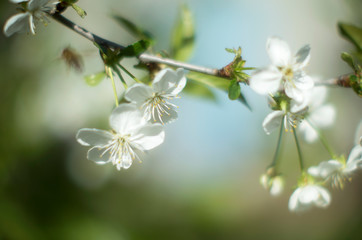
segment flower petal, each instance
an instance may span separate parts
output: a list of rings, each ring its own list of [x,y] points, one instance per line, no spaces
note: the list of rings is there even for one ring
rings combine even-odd
[[[264,129],[264,130],[268,135],[277,128],[279,127],[284,116],[284,112],[282,111],[274,111],[269,114],[268,114],[264,120],[262,125]]]
[[[315,201],[315,205],[318,207],[320,207],[324,208],[328,206],[330,206],[329,205],[331,201],[331,196],[328,190],[320,186],[314,186],[317,190],[319,194],[317,201]]]
[[[354,161],[357,161],[362,159],[362,147],[359,145],[357,145],[353,147],[350,153],[347,161],[347,165]]]
[[[275,37],[272,37],[267,40],[267,44],[266,49],[271,61],[274,66],[281,67],[289,65],[290,62],[291,64],[291,52],[289,47],[287,43],[279,38]]]
[[[32,14],[26,13],[19,13],[9,18],[6,22],[3,29],[4,34],[8,37],[9,37],[15,33],[18,33],[29,32],[29,19],[31,15]]]
[[[256,92],[263,95],[276,92],[279,89],[281,80],[282,78],[282,74],[278,69],[273,67],[269,67],[269,68],[261,70],[258,71],[253,73],[250,79],[250,87]]]
[[[87,156],[88,159],[95,162],[95,163],[100,164],[102,165],[107,163],[111,161],[111,159],[110,152],[105,148],[100,148],[97,146],[95,146],[88,151]]]
[[[163,143],[165,135],[165,133],[161,124],[150,124],[141,128],[136,132],[134,134],[130,139],[131,142],[133,146],[134,146],[138,149],[143,151],[152,149],[158,146]]]
[[[327,127],[333,124],[335,119],[336,115],[335,107],[333,105],[329,104],[320,107],[311,112],[308,118],[312,123],[320,128]]]
[[[47,4],[48,4],[50,0],[30,0],[28,4],[28,8],[30,12],[34,11],[39,10]]]
[[[81,144],[85,146],[93,146],[102,147],[108,144],[112,141],[114,135],[107,131],[96,129],[84,128],[79,130],[76,136],[77,141]]]
[[[30,1],[28,0],[10,0],[10,2],[17,4],[18,3]]]
[[[148,99],[152,97],[153,92],[152,88],[144,84],[135,84],[129,88],[128,89],[125,94],[125,98],[129,101],[136,103],[137,105],[141,105]]]
[[[343,167],[343,164],[336,160],[328,160],[330,161],[326,161],[322,162],[317,166],[310,167],[308,170],[308,174],[309,174],[312,176],[321,178],[326,179],[330,177],[331,175],[335,173]]]
[[[306,142],[311,143],[317,140],[318,138],[318,134],[313,127],[311,127],[309,123],[307,121],[302,121],[298,127],[298,130],[302,133],[304,134],[304,138]]]
[[[301,188],[297,188],[292,194],[290,198],[288,203],[288,207],[290,211],[298,211],[299,199],[298,201],[299,197],[299,196],[302,190]]]
[[[309,45],[305,45],[299,50],[295,56],[295,61],[297,63],[293,66],[299,68],[297,69],[301,69],[303,68],[309,63],[310,57],[310,47]]]
[[[290,98],[294,100],[299,103],[302,103],[305,97],[304,92],[299,89],[298,89],[294,86],[295,85],[289,82],[286,82],[284,85],[286,95]]]
[[[116,132],[121,134],[124,135],[133,133],[135,131],[146,123],[146,122],[143,118],[141,113],[138,108],[135,104],[121,104],[116,108],[114,109],[110,117],[110,125]]]
[[[180,93],[184,88],[186,85],[187,80],[185,76],[185,72],[184,69],[180,68],[179,67],[176,71],[176,75],[177,77],[175,79],[174,84],[170,90],[172,91],[168,94],[176,95]]]
[[[154,91],[159,93],[164,92],[168,90],[173,86],[174,86],[177,76],[175,72],[171,69],[170,68],[166,68],[162,70],[155,76],[155,77],[153,81],[153,87]]]
[[[309,90],[313,88],[314,84],[314,82],[312,78],[304,73],[305,72],[300,71],[299,72],[295,72],[293,79],[296,88],[297,88],[301,90]]]

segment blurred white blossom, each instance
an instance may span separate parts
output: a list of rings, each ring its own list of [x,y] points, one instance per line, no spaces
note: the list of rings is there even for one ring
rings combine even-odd
[[[314,127],[318,128],[324,128],[328,127],[332,125],[335,119],[336,115],[335,107],[331,104],[323,104],[327,95],[327,88],[322,86],[318,86],[309,91],[305,91],[305,98],[304,103],[308,108],[308,112],[305,118],[308,120],[301,122],[298,128],[300,132],[304,135],[305,140],[310,143],[315,141],[318,137],[318,133],[316,131]]]
[[[272,196],[277,196],[281,194],[283,192],[285,183],[283,178],[280,176],[276,176],[272,177],[267,174],[263,174],[260,178],[260,182],[263,187],[267,190],[269,191]]]
[[[351,151],[346,162],[343,156],[341,159],[334,159],[327,161],[322,162],[317,166],[310,167],[308,170],[308,173],[313,176],[316,177],[331,181],[333,186],[343,187],[343,183],[347,180],[350,180],[352,173],[357,170],[362,168],[362,146],[357,144]]]
[[[299,104],[293,101],[292,101],[290,105],[290,109],[277,110],[272,112],[267,115],[262,124],[264,130],[268,135],[272,132],[279,127],[282,121],[284,122],[284,127],[286,131],[293,131],[293,128],[296,128],[299,123],[304,119],[304,116],[308,109],[305,105]]]
[[[289,200],[288,207],[290,211],[295,212],[300,212],[308,210],[313,207],[325,208],[329,205],[331,201],[331,197],[329,191],[326,189],[318,185],[310,184],[308,185],[302,186],[296,189],[292,194]]]
[[[175,71],[171,69],[167,68],[160,71],[156,76],[152,83],[152,87],[148,86],[144,84],[135,84],[129,88],[125,94],[125,98],[130,101],[136,103],[141,109],[144,113],[144,118],[148,121],[156,122],[164,124],[169,123],[178,118],[177,112],[175,110],[176,106],[173,104],[166,101],[178,97],[177,93],[178,94],[182,91],[186,84],[186,79],[185,75],[184,70],[180,68]]]
[[[19,33],[30,32],[35,35],[35,26],[38,21],[42,21],[44,23],[48,22],[45,11],[50,11],[51,7],[47,6],[50,0],[9,0],[12,2],[17,4],[21,4],[24,8],[21,13],[16,14],[8,19],[5,24],[3,30],[4,34],[8,37],[15,33]]]
[[[111,132],[102,130],[85,128],[78,131],[76,138],[79,143],[85,146],[92,146],[87,155],[88,159],[100,164],[111,162],[116,166],[119,171],[121,168],[128,169],[134,160],[138,158],[136,150],[143,151],[149,150],[154,148],[161,144],[164,140],[164,131],[162,125],[158,124],[153,124],[146,122],[136,105],[132,104],[122,104],[115,108],[110,117],[110,126],[114,129]]]
[[[310,49],[309,45],[306,45],[300,49],[294,57],[292,55],[288,44],[284,41],[276,37],[271,37],[267,40],[267,44],[266,48],[272,64],[268,68],[262,69],[252,74],[250,81],[250,87],[259,94],[271,94],[280,90],[284,90],[286,95],[296,101],[301,102],[303,101],[303,91],[311,89],[314,85],[313,79],[305,73],[303,69],[309,63],[310,57]]]

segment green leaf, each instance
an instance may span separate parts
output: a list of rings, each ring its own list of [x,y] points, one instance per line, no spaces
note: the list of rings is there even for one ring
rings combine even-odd
[[[128,31],[136,37],[140,38],[141,39],[145,39],[150,41],[153,42],[153,38],[151,34],[143,29],[139,27],[127,19],[118,15],[113,15],[112,17],[122,26]]]
[[[235,80],[231,80],[229,86],[228,92],[228,96],[230,100],[234,100],[238,99],[241,93],[240,84]]]
[[[186,76],[189,78],[195,81],[206,85],[211,87],[220,89],[226,91],[228,91],[229,84],[229,80],[224,78],[208,75],[196,72],[188,72],[190,73]]]
[[[197,97],[204,98],[209,100],[216,101],[216,97],[214,93],[208,87],[203,84],[201,84],[190,79],[188,79],[187,83],[184,89],[182,90],[187,94],[189,94]]]
[[[87,15],[86,11],[81,8],[75,4],[73,2],[71,5],[72,7],[77,13],[80,17],[85,18],[86,14]]]
[[[97,86],[105,77],[106,79],[106,73],[103,71],[95,74],[93,74],[89,75],[84,77],[84,78],[86,82],[89,86]]]
[[[147,50],[150,45],[150,41],[146,40],[140,40],[128,46],[120,52],[119,57],[136,57],[143,53],[143,52]]]
[[[357,71],[356,66],[351,55],[349,53],[343,52],[342,51],[341,56],[342,60],[346,62],[354,71]]]
[[[186,5],[183,5],[178,19],[172,34],[171,43],[171,52],[175,60],[184,61],[188,60],[191,56],[194,49],[195,36],[194,27],[194,22],[191,11],[189,9]]]
[[[197,82],[208,86],[213,88],[217,88],[224,91],[225,92],[229,92],[229,90],[230,80],[223,78],[204,74],[196,72],[190,72],[187,76],[188,79],[191,79]],[[240,93],[238,100],[248,108],[251,110],[250,106],[243,95]]]
[[[361,52],[362,50],[362,29],[353,25],[341,23],[338,23],[338,27],[341,34],[341,35],[345,37],[351,42],[355,45],[359,52]]]

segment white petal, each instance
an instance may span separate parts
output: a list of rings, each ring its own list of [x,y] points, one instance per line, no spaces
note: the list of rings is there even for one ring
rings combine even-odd
[[[315,186],[309,186],[309,185],[302,188],[302,191],[299,196],[299,202],[304,205],[307,205],[312,203],[318,199],[319,195],[318,189],[315,188]]]
[[[186,85],[187,80],[185,76],[185,72],[184,69],[180,68],[179,67],[176,71],[176,78],[174,82],[174,86],[172,86],[170,94],[175,95],[179,94],[184,88]]]
[[[143,151],[144,150],[149,150],[154,148],[160,145],[164,141],[165,133],[161,124],[150,124],[140,128],[137,133],[136,131],[134,134],[135,135],[130,138],[131,143],[137,148]]]
[[[123,135],[128,134],[130,134],[135,131],[146,123],[146,122],[143,118],[141,113],[138,108],[135,104],[121,104],[116,108],[114,109],[110,117],[110,126],[117,132]]]
[[[126,156],[122,156],[122,161],[121,166],[125,169],[127,169],[131,166],[133,161],[130,155],[124,155]],[[118,170],[120,170],[119,168]]]
[[[285,88],[285,92],[288,97],[300,103],[302,103],[304,99],[305,96],[303,91],[300,90],[295,87],[294,86],[292,83],[286,82],[284,86]]]
[[[322,106],[316,109],[312,112],[310,114],[308,117],[308,118],[316,127],[320,128],[327,127],[333,124],[335,120],[336,114],[335,108],[333,105],[329,104],[328,105]]]
[[[357,145],[353,147],[349,155],[347,162],[347,164],[349,164],[354,161],[361,160],[362,158],[362,147],[359,145]]]
[[[29,32],[29,17],[32,16],[28,13],[19,13],[9,18],[6,22],[3,30],[4,34],[8,37],[18,32],[18,33]]]
[[[264,129],[264,130],[268,135],[277,128],[279,127],[284,116],[284,112],[282,111],[273,111],[272,113],[268,114],[264,120],[262,125]]]
[[[88,151],[87,156],[88,159],[97,163],[98,164],[103,164],[107,163],[111,161],[110,154],[110,152],[105,148],[100,148],[96,146],[95,146]]]
[[[144,84],[135,84],[129,88],[128,89],[125,94],[125,98],[129,101],[133,102],[139,105],[143,104],[146,100],[152,97],[153,92],[152,88]]]
[[[325,207],[329,206],[330,202],[331,202],[331,198],[330,194],[328,190],[320,186],[315,186],[317,189],[319,193],[319,197],[315,203],[316,206],[319,207],[325,208]]]
[[[10,2],[17,4],[18,3],[30,1],[28,0],[10,0]]]
[[[276,196],[280,195],[283,191],[284,187],[284,182],[281,177],[280,177],[276,176],[278,177],[273,178],[272,183],[272,185],[270,189],[270,193],[272,196]]]
[[[325,100],[327,96],[327,88],[324,86],[315,86],[309,91],[307,91],[307,103],[310,107],[311,110],[320,106]]]
[[[305,72],[296,72],[294,75],[293,82],[294,80],[295,87],[301,90],[309,90],[313,88],[314,84],[314,82],[312,78],[304,73]]]
[[[77,141],[81,144],[85,146],[95,146],[102,147],[108,144],[112,141],[113,137],[113,136],[110,132],[102,130],[96,129],[84,128],[79,130],[76,136]]]
[[[292,194],[290,198],[288,203],[288,207],[290,211],[296,211],[298,210],[299,202],[298,204],[299,200],[298,201],[299,197],[299,196],[302,190],[301,188],[297,188]]]
[[[41,9],[41,8],[47,4],[51,0],[30,0],[28,4],[28,7],[29,11],[33,11]]]
[[[256,92],[260,94],[267,94],[276,92],[279,88],[282,77],[282,74],[277,68],[271,67],[270,68],[264,69],[253,73],[250,79],[250,87]]]
[[[267,52],[270,58],[273,65],[280,67],[287,66],[291,61],[291,52],[289,47],[287,43],[284,41],[276,37],[272,37],[267,40]]]
[[[343,164],[336,160],[331,160],[322,162],[317,166],[311,167],[308,169],[308,173],[313,176],[321,178],[326,179],[337,172],[338,171],[343,167]]]
[[[167,114],[165,113],[161,114],[163,115],[159,117],[159,115],[155,115],[155,119],[152,118],[154,123],[168,124],[173,122],[178,118],[178,114],[171,105],[170,107],[169,105],[169,109],[167,109]]]
[[[317,140],[318,138],[318,133],[313,129],[315,128],[311,127],[307,121],[302,121],[298,127],[298,130],[302,133],[303,133],[305,141],[309,143],[311,143]]]
[[[304,68],[309,62],[310,58],[310,47],[309,45],[305,45],[298,51],[295,57],[296,65],[300,69]]]
[[[168,92],[170,88],[174,86],[177,78],[176,72],[169,68],[164,68],[166,69],[161,70],[155,77],[153,81],[153,87],[154,91],[159,93],[164,92]]]

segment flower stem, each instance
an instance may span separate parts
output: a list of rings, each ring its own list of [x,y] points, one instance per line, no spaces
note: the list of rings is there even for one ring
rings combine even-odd
[[[304,171],[304,164],[303,160],[300,146],[297,136],[296,132],[296,128],[293,127],[293,133],[297,149],[299,160],[300,168],[303,173]]]
[[[124,79],[121,73],[118,68],[114,67],[113,69],[116,73],[120,79],[125,89],[129,88],[128,87],[127,84]]]
[[[142,82],[138,79],[125,68],[120,64],[118,62],[117,66],[118,66],[128,75],[134,80],[139,83],[140,83]]]
[[[284,121],[281,121],[280,132],[279,131],[279,136],[276,149],[273,159],[272,164],[271,163],[270,167],[276,166],[278,160],[280,155],[280,151],[282,138],[284,127]]]
[[[115,103],[116,107],[119,105],[118,100],[118,98],[115,84],[113,76],[112,70],[111,68],[106,66],[106,72],[109,77],[110,77],[113,89],[113,91],[115,99]]]
[[[314,126],[309,120],[307,120],[308,124],[317,132],[319,139],[332,158],[335,159],[337,156],[332,149],[328,143],[326,139],[319,129]]]

